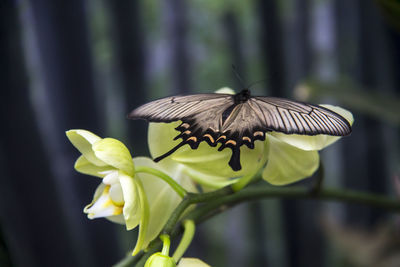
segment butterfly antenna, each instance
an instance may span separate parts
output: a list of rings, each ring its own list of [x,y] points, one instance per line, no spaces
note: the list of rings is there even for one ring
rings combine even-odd
[[[259,80],[254,82],[247,86],[248,90],[249,89],[253,86],[259,83],[267,81],[267,79],[261,79],[263,80]]]
[[[236,67],[233,63],[232,65],[232,69],[236,77],[240,83],[243,88],[247,88],[245,85],[245,84],[242,78],[237,71]]]

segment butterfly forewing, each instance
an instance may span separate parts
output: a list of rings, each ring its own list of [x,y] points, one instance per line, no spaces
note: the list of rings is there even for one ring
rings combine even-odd
[[[190,117],[205,111],[210,108],[214,108],[224,106],[229,101],[233,103],[231,95],[221,94],[196,94],[198,95],[178,96],[167,97],[150,102],[139,107],[132,111],[127,117],[131,119],[144,119],[156,122],[168,122],[180,120]]]
[[[255,97],[248,100],[253,109],[258,109],[257,115],[263,113],[263,119],[259,125],[263,125],[263,128],[267,131],[276,131],[291,134],[297,134],[312,135],[323,134],[339,136],[344,136],[350,134],[351,130],[351,127],[347,120],[340,115],[330,110],[323,107],[289,100],[280,98],[268,97]]]

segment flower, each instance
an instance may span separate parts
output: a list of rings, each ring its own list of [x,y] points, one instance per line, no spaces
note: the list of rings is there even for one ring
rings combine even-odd
[[[165,182],[151,174],[143,173],[137,173],[136,169],[146,167],[160,169],[160,167],[149,158],[141,157],[132,158],[127,148],[118,140],[111,138],[101,138],[87,130],[71,130],[66,132],[67,136],[71,142],[82,154],[75,163],[75,168],[78,172],[102,178],[102,181],[96,190],[92,202],[84,208],[84,212],[88,214],[89,219],[104,217],[114,222],[125,224],[128,231],[139,225],[139,236],[133,253],[135,254],[142,249],[146,248],[150,241],[158,235],[166,221],[181,199]],[[189,191],[195,190],[191,180],[180,172],[180,168],[171,168],[168,174],[175,178]]]
[[[318,151],[338,140],[340,137],[324,135],[309,136],[292,134],[285,134],[277,132],[267,132],[265,141],[255,141],[255,149],[250,149],[245,146],[240,147],[242,170],[237,172],[232,170],[228,165],[231,153],[230,149],[225,149],[219,152],[216,147],[211,147],[205,142],[200,143],[198,149],[193,150],[187,145],[179,148],[176,152],[159,162],[166,168],[170,165],[182,165],[183,171],[193,178],[196,181],[204,186],[214,188],[219,188],[238,181],[237,178],[252,174],[265,166],[262,176],[265,180],[275,185],[285,185],[302,179],[311,176],[317,169],[319,165],[319,158]],[[170,123],[149,123],[148,140],[150,152],[153,158],[163,154],[178,144],[181,140],[172,140],[179,134],[175,129],[181,122],[174,122]],[[353,117],[350,112],[342,108],[328,105],[320,105],[332,110],[346,118],[352,125]],[[217,91],[217,93],[235,93],[230,88],[224,88]]]
[[[89,219],[104,217],[116,222],[125,223],[128,230],[132,229],[138,225],[140,217],[141,202],[139,196],[137,184],[133,178],[135,175],[134,164],[131,156],[128,150],[120,141],[110,138],[103,139],[88,131],[84,130],[71,130],[66,132],[67,136],[71,142],[82,154],[77,160],[74,167],[79,172],[102,178],[102,182],[97,188],[92,202],[84,208],[84,212],[87,213]]]

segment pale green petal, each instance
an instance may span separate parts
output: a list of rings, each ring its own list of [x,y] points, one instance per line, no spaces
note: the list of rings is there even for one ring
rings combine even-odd
[[[289,184],[310,176],[316,171],[319,165],[319,156],[317,151],[306,151],[299,149],[271,136],[268,136],[270,143],[269,159],[265,168],[262,174],[263,179],[274,185],[284,185]]]
[[[114,170],[116,169],[108,165],[106,166],[99,166],[95,165],[89,161],[83,156],[80,156],[75,163],[74,167],[76,171],[85,174],[100,177],[104,177],[108,171]]]
[[[147,197],[150,211],[149,223],[145,239],[142,246],[146,248],[150,241],[157,237],[168,219],[181,200],[181,199],[166,182],[155,176],[145,173],[138,173],[137,176],[140,180],[142,182],[145,193]],[[181,184],[186,190],[194,192],[195,188],[190,178],[179,171],[179,167],[172,172],[168,172],[160,168],[160,164],[153,162],[150,158],[140,157],[133,158],[135,166],[145,166],[161,170]]]
[[[179,262],[178,267],[212,267],[199,259],[195,258],[181,258],[181,260]]]
[[[309,151],[314,150],[320,150],[335,142],[342,137],[337,136],[323,135],[310,136],[304,135],[290,134],[285,134],[277,132],[271,132],[270,134],[282,141],[287,143],[300,149]],[[352,126],[354,119],[352,113],[342,108],[336,106],[328,105],[320,105],[333,111],[344,117]]]
[[[140,206],[138,192],[136,186],[132,177],[128,175],[121,171],[119,171],[119,178],[121,185],[122,190],[125,203],[123,209],[123,213],[126,224],[127,231],[136,227],[139,223],[141,214],[140,213]]]
[[[66,134],[71,143],[78,149],[87,160],[94,164],[98,166],[103,166],[107,165],[106,163],[96,157],[93,150],[92,149],[92,144],[93,144],[98,141],[102,139],[101,138],[94,134],[88,131],[84,130],[68,130],[70,131],[66,131]]]
[[[144,241],[146,240],[147,236],[147,231],[149,224],[150,214],[150,210],[148,202],[148,199],[140,179],[135,179],[133,180],[136,186],[139,198],[140,210],[140,220],[139,224],[138,238],[134,250],[133,248],[132,256],[135,256],[139,251],[144,250],[147,246],[144,245]]]
[[[105,138],[93,144],[93,150],[96,156],[103,161],[117,169],[123,170],[126,173],[131,176],[134,176],[134,167],[131,155],[129,151],[123,143],[118,140],[111,138]]]
[[[239,177],[247,174],[256,168],[260,168],[264,164],[263,159],[265,147],[265,142],[259,141],[255,141],[255,149],[250,149],[244,146],[240,147],[241,153],[241,160],[242,170],[237,172],[232,170],[228,164],[232,152],[228,147],[222,151],[217,151],[219,147],[211,147],[206,142],[202,142],[196,150],[192,150],[189,145],[185,145],[168,157],[162,160],[165,166],[174,162],[182,164],[188,169],[184,172],[199,178],[202,176],[206,177],[208,186],[212,185],[214,181],[218,182],[212,186],[216,186],[229,183],[232,178]],[[160,156],[178,144],[180,140],[173,141],[173,138],[180,133],[173,128],[178,126],[179,122],[173,123],[150,123],[148,135],[148,140],[150,152],[153,157]],[[205,184],[205,180],[196,180],[200,183]]]
[[[222,88],[221,88],[215,91],[215,93],[224,94],[233,94],[231,95],[235,94],[235,91],[232,89],[228,87],[224,87]]]

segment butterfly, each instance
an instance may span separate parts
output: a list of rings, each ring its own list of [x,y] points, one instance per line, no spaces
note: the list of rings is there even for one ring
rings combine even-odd
[[[210,146],[214,147],[221,143],[218,152],[228,147],[233,151],[228,165],[235,171],[241,170],[240,157],[240,147],[244,145],[253,150],[255,140],[265,140],[267,132],[275,131],[287,134],[314,135],[322,134],[336,136],[345,136],[351,134],[351,126],[347,120],[333,111],[321,106],[274,97],[251,96],[249,89],[245,89],[235,95],[213,93],[176,96],[167,97],[147,103],[135,109],[128,114],[128,119],[144,119],[151,122],[167,122],[179,121],[183,122],[175,129],[180,132],[173,140],[181,139],[180,143],[164,154],[153,160],[157,162],[172,154],[182,146],[187,144],[193,149],[197,149],[201,142],[206,141]]]

